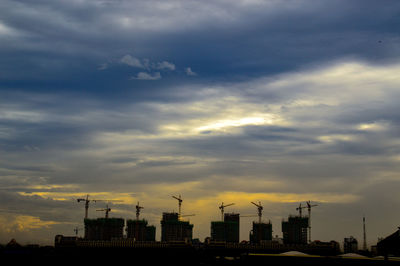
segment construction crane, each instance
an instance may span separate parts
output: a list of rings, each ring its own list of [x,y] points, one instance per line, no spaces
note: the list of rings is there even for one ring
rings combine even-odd
[[[111,208],[109,208],[108,204],[107,204],[105,209],[99,209],[95,211],[105,211],[105,217],[106,219],[109,218],[109,213],[111,210]]]
[[[230,204],[224,205],[223,201],[219,207],[220,211],[221,209],[221,213],[222,221],[224,221],[224,208],[230,206],[234,205],[236,203],[232,203]]]
[[[82,201],[86,202],[85,203],[85,219],[89,218],[88,217],[88,214],[89,204],[91,200],[89,200],[89,196],[87,193],[86,199],[82,198],[78,198],[77,201],[78,203]],[[92,200],[95,202],[96,202],[96,200]]]
[[[89,193],[88,195],[87,193],[86,198],[78,198],[77,201],[78,203],[84,201],[85,203],[85,219],[89,218],[88,217],[88,214],[89,204],[91,201],[96,202],[120,202],[120,200],[113,200],[97,199],[89,199]]]
[[[172,197],[177,200],[178,200],[178,217],[182,216],[181,215],[181,209],[182,201],[183,201],[181,197],[181,195],[178,196],[180,197],[172,196]]]
[[[136,206],[136,220],[139,220],[139,217],[141,209],[145,208],[139,205],[139,201]]]
[[[311,243],[311,208],[314,207],[319,206],[316,204],[312,205],[310,200],[305,203],[307,204],[308,214],[308,223],[309,227],[308,225],[309,233],[309,243]]]
[[[302,209],[307,208],[306,206],[302,206],[300,202],[299,207],[298,207],[295,209],[299,211],[299,216],[302,217]]]
[[[257,204],[253,202],[250,202],[253,204],[257,207],[259,220],[259,224],[261,224],[262,216],[262,212],[263,208],[261,204],[261,202],[260,202]]]

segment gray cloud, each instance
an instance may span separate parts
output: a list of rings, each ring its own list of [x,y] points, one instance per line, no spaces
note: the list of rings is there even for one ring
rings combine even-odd
[[[196,73],[193,71],[192,71],[191,67],[187,67],[186,69],[185,67],[185,73],[189,76],[195,76],[198,74]]]
[[[271,217],[277,235],[282,217],[294,212],[293,201],[314,200],[319,203],[313,223],[315,236],[322,240],[340,239],[358,230],[359,210],[365,209],[371,220],[370,233],[375,236],[387,235],[400,217],[388,207],[398,202],[393,191],[397,184],[399,155],[399,85],[398,12],[400,5],[397,1],[388,1],[385,6],[375,1],[234,1],[157,1],[11,1],[5,0],[0,3],[0,144],[0,148],[6,155],[1,158],[0,170],[1,198],[6,205],[0,214],[2,224],[13,224],[12,232],[25,239],[37,239],[51,231],[50,243],[56,233],[72,234],[72,222],[81,223],[83,207],[78,208],[66,199],[90,193],[103,197],[121,197],[128,201],[115,208],[115,215],[134,216],[129,201],[145,200],[150,221],[158,224],[160,212],[173,208],[164,200],[172,193],[186,194],[191,206],[212,206],[232,194],[245,198],[258,197],[267,204],[266,216]],[[196,233],[202,238],[209,234],[209,211],[195,217]],[[18,229],[23,218],[30,221],[31,234]],[[245,205],[236,207],[239,212],[250,212],[255,210]],[[336,235],[322,226],[337,226]],[[243,236],[247,238],[248,228],[243,227]],[[200,73],[195,79],[189,76]]]
[[[164,70],[168,70],[172,71],[175,70],[175,65],[172,63],[165,61],[161,62],[158,62],[155,66],[154,68],[157,69]]]
[[[131,77],[131,79],[144,80],[157,80],[162,78],[160,72],[156,72],[152,74],[151,73],[143,72],[139,72],[136,77]]]
[[[136,58],[131,56],[132,55],[124,55],[120,60],[120,62],[133,67],[141,68],[145,68],[145,67],[141,62],[140,60]]]

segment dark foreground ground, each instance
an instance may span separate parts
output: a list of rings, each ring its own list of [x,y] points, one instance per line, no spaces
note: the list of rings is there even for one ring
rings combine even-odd
[[[56,249],[48,247],[49,248],[17,249],[1,249],[0,256],[1,265],[101,265],[122,266],[129,265],[217,265],[306,265],[321,265],[325,266],[338,265],[400,265],[400,261],[392,259],[386,261],[382,259],[362,258],[342,258],[338,256],[288,256],[276,254],[255,254],[251,253],[233,254],[219,254],[215,252],[207,252],[199,250],[191,249],[136,250],[128,249]]]

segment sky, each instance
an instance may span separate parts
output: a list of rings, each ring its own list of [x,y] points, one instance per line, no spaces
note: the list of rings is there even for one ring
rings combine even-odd
[[[370,246],[399,227],[400,147],[400,2],[396,0],[236,0],[89,0],[1,0],[0,8],[0,243],[7,243],[12,237],[22,244],[33,243],[52,245],[56,234],[74,235],[74,227],[83,228],[84,204],[75,200],[89,194],[91,199],[118,200],[109,203],[111,217],[134,219],[136,202],[143,206],[141,216],[157,227],[156,237],[160,240],[160,221],[163,212],[178,211],[178,203],[171,195],[183,197],[182,214],[196,214],[187,218],[194,226],[193,236],[201,240],[210,235],[210,222],[220,219],[220,203],[236,203],[225,211],[256,216],[257,208],[249,202],[262,202],[264,221],[271,221],[274,235],[282,236],[281,222],[308,200],[319,206],[312,208],[312,239],[324,241],[336,240],[342,245],[344,237],[355,236],[362,247],[362,216],[366,217],[367,242]],[[258,217],[242,217],[240,227],[240,240],[248,240],[252,221]],[[96,210],[105,208],[105,202],[92,202],[89,209],[89,218],[103,217],[104,213]]]

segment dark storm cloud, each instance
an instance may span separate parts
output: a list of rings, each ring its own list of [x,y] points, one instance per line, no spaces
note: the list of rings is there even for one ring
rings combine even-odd
[[[224,1],[208,1],[200,3],[192,1],[120,1],[116,2],[90,1],[65,2],[43,1],[33,3],[28,1],[3,1],[0,21],[9,30],[1,49],[3,79],[20,80],[61,79],[75,85],[85,85],[89,91],[96,90],[96,85],[101,87],[102,81],[94,86],[92,81],[96,76],[97,66],[111,61],[115,62],[128,53],[140,58],[149,58],[159,62],[172,61],[183,74],[188,64],[205,78],[228,78],[242,79],[296,68],[304,64],[312,64],[349,56],[363,58],[378,62],[398,59],[399,52],[395,45],[399,41],[396,31],[399,23],[395,16],[400,4],[392,0],[383,5],[374,1],[289,1],[285,3],[261,1],[231,3],[227,5]],[[116,69],[109,67],[100,76],[117,77],[123,81],[114,90],[124,89],[134,81],[126,81],[138,72],[116,76]],[[79,78],[73,81],[69,80],[71,74]],[[67,89],[58,85],[57,90]]]

